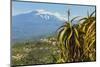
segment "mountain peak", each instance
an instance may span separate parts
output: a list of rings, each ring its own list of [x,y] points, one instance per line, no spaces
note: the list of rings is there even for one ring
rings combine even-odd
[[[37,15],[43,16],[41,15],[49,17],[50,16],[54,16],[60,20],[63,21],[67,21],[67,20],[64,16],[57,12],[51,12],[47,10],[43,9],[37,9],[33,11],[31,12],[33,12]]]
[[[48,12],[49,12],[49,11],[42,9],[37,9],[30,12],[33,13],[40,14],[44,14]]]
[[[39,13],[48,12],[46,10],[42,9],[38,9],[34,10],[37,11]]]

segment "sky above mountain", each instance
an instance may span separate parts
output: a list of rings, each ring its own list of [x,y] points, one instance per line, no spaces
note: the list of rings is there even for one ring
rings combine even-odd
[[[91,12],[90,13],[94,11],[95,10],[95,6],[89,6],[75,5],[61,4],[46,3],[42,3],[30,2],[21,2],[13,1],[12,4],[12,14],[13,16],[25,13],[31,12],[35,10],[40,10],[40,12],[45,13],[53,14],[59,17],[60,19],[60,16],[63,16],[63,19],[65,17],[66,19],[67,15],[67,10],[70,9],[72,18],[74,16],[87,16],[87,11]],[[47,11],[49,12],[44,12]]]

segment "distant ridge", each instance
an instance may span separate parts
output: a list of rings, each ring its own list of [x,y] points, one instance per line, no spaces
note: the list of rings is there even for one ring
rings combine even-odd
[[[52,13],[48,11],[44,10],[35,10],[28,13],[25,13],[18,15],[13,16],[12,19],[12,39],[15,40],[29,38],[33,37],[34,38],[41,36],[52,35],[51,33],[54,33],[59,27],[60,26],[66,21],[63,19],[62,21],[62,17],[63,18],[65,18],[59,15],[57,17],[57,13]]]

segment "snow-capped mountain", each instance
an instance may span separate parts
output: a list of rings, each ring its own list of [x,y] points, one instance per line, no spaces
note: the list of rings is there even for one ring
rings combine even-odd
[[[22,39],[29,38],[34,37],[32,38],[41,36],[45,35],[43,36],[48,35],[54,33],[59,27],[59,26],[63,24],[63,23],[66,19],[63,18],[65,17],[61,17],[60,14],[56,13],[48,12],[50,11],[40,10],[36,10],[26,13],[21,14],[13,16],[12,19],[12,38],[13,40]]]

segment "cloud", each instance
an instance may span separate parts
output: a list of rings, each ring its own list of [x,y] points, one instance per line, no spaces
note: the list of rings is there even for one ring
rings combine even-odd
[[[65,21],[67,21],[67,18],[63,15],[59,14],[61,13],[56,12],[52,12],[42,9],[38,9],[34,10],[38,12],[37,13],[36,15],[46,14],[55,16],[59,19]]]

